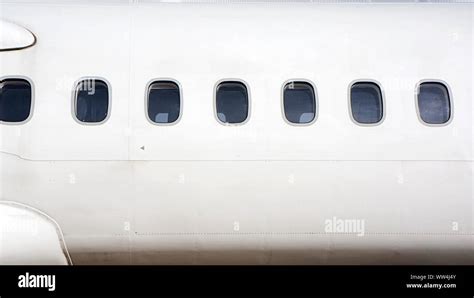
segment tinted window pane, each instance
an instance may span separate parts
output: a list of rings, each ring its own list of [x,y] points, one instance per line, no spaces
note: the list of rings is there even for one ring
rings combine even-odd
[[[314,120],[316,110],[315,93],[312,87],[309,83],[301,82],[292,82],[285,85],[283,97],[284,109],[285,116],[288,121],[292,123],[298,123],[300,124],[309,123]]]
[[[380,88],[377,84],[369,82],[360,82],[352,85],[351,89],[350,100],[352,115],[355,121],[364,124],[372,124],[377,123],[381,121],[383,116],[383,108],[382,93]]]
[[[150,85],[148,92],[148,116],[150,120],[156,123],[170,123],[174,122],[178,119],[180,111],[180,93],[178,85],[176,83],[169,81],[161,81],[159,82],[155,82]]]
[[[248,115],[248,105],[249,107],[248,92],[246,87],[243,83],[237,82],[224,82],[218,85],[216,93],[216,104],[217,116],[220,121],[226,123],[242,123],[247,119]]]
[[[27,120],[30,114],[32,101],[32,95],[31,86],[28,81],[21,79],[6,79],[1,81],[0,82],[0,121],[13,123]]]
[[[420,84],[419,88],[418,99],[418,104],[420,116],[424,122],[431,124],[442,124],[448,122],[451,113],[450,108],[450,102],[449,93],[447,88],[444,84],[435,82],[429,82]]]
[[[109,92],[107,84],[101,80],[91,79],[82,81],[77,85],[76,94],[75,114],[78,120],[82,122],[95,123],[104,121],[107,117],[109,106]]]

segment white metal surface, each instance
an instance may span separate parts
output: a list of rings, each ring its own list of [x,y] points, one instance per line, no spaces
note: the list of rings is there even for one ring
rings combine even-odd
[[[259,3],[184,4],[143,1],[80,2],[36,1],[32,3],[3,2],[0,17],[27,25],[38,38],[36,46],[24,50],[0,53],[1,76],[27,75],[35,84],[35,109],[32,119],[24,125],[0,125],[0,198],[32,205],[50,214],[63,229],[74,263],[108,264],[113,263],[200,263],[308,264],[341,263],[474,263],[473,216],[473,8],[473,4],[365,4]],[[112,98],[110,118],[102,125],[82,126],[71,117],[71,94],[75,80],[87,76],[105,77],[110,83]],[[177,125],[159,126],[150,124],[144,113],[143,94],[150,79],[162,77],[175,79],[182,86],[183,113]],[[429,78],[446,81],[452,93],[454,116],[449,126],[429,127],[419,121],[413,98],[418,81]],[[350,121],[346,94],[351,81],[363,78],[377,79],[384,91],[386,114],[382,124],[364,128]],[[251,94],[251,114],[247,123],[237,126],[219,125],[213,114],[214,84],[225,77],[245,80]],[[303,78],[315,83],[318,94],[318,119],[310,126],[293,126],[282,120],[280,87],[291,78]],[[365,220],[365,236],[325,233],[324,221],[333,217]]]
[[[0,51],[20,49],[26,48],[33,45],[36,41],[35,36],[27,29],[16,24],[0,19]]]
[[[48,216],[42,212],[14,202],[0,201],[0,265],[63,265],[72,264],[65,245],[62,233],[57,223]]]

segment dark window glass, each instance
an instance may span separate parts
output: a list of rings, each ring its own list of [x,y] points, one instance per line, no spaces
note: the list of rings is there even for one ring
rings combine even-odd
[[[286,84],[284,88],[283,98],[284,110],[285,116],[288,121],[292,123],[296,123],[300,124],[309,123],[315,119],[316,106],[315,93],[313,87],[309,83],[303,82],[291,82]]]
[[[383,116],[383,108],[382,93],[380,88],[377,84],[370,82],[359,82],[352,85],[350,92],[350,102],[352,115],[354,120],[359,123],[366,124],[372,124],[377,123],[381,121]]]
[[[150,120],[156,123],[173,123],[179,118],[181,101],[180,103],[180,93],[179,86],[175,83],[171,81],[158,81],[151,84],[148,91],[148,116]]]
[[[249,101],[248,96],[248,92],[246,87],[243,83],[239,82],[223,82],[218,85],[216,92],[216,106],[217,116],[220,121],[226,123],[242,123],[247,119],[248,115]]]
[[[32,100],[32,92],[30,83],[26,80],[22,79],[5,79],[0,81],[0,121],[13,123],[22,122],[28,119],[31,110]]]
[[[107,83],[98,79],[87,79],[82,81],[77,85],[76,89],[75,112],[76,117],[79,121],[89,123],[96,123],[104,121],[107,117],[109,110],[109,92]]]
[[[436,82],[427,82],[420,84],[418,92],[418,106],[421,119],[425,122],[429,124],[442,124],[448,122],[451,113],[449,93],[447,88],[444,84]]]

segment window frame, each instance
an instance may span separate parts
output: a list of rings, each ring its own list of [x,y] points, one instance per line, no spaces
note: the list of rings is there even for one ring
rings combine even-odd
[[[144,101],[145,99],[144,107],[145,117],[149,123],[153,125],[160,126],[171,126],[175,125],[179,123],[182,117],[183,111],[183,90],[181,84],[176,80],[177,79],[160,77],[161,78],[157,78],[151,79],[146,85],[145,90]],[[148,105],[149,101],[148,98],[149,90],[152,84],[158,82],[171,82],[177,85],[178,87],[179,92],[180,108],[178,117],[174,122],[168,123],[161,123],[155,122],[151,120],[148,114]]]
[[[384,121],[386,117],[387,111],[386,101],[385,97],[385,93],[381,83],[378,81],[374,79],[357,79],[352,81],[351,81],[348,87],[348,96],[347,94],[348,102],[348,110],[350,118],[352,122],[359,126],[366,127],[370,127],[377,126],[381,125]],[[351,91],[353,86],[358,83],[372,83],[376,85],[377,85],[380,90],[381,95],[382,111],[382,116],[380,120],[378,122],[374,123],[363,123],[359,122],[354,118],[352,110],[351,97]]]
[[[215,83],[213,90],[213,107],[214,113],[213,113],[215,118],[218,123],[224,126],[238,126],[246,124],[250,119],[251,117],[251,109],[252,111],[251,105],[252,101],[251,100],[251,93],[250,88],[247,82],[241,79],[235,78],[226,78],[220,80]],[[239,83],[243,84],[246,88],[247,89],[248,105],[248,111],[246,119],[242,122],[236,123],[231,123],[223,122],[218,118],[217,111],[217,91],[220,84],[222,84],[223,83]]]
[[[309,126],[316,122],[318,118],[319,114],[319,100],[318,91],[315,84],[310,80],[306,79],[298,78],[294,78],[296,79],[290,79],[285,81],[282,85],[280,93],[281,93],[280,97],[281,113],[284,120],[287,124],[294,126]],[[288,120],[285,113],[284,100],[284,93],[286,85],[293,82],[294,83],[306,83],[310,85],[313,89],[315,100],[315,114],[313,120],[307,123],[294,123]]]
[[[415,103],[415,107],[418,119],[423,125],[430,127],[439,127],[446,126],[450,124],[454,116],[454,106],[452,93],[451,89],[449,85],[446,81],[438,79],[423,79],[419,81],[418,81],[415,87],[414,93]],[[444,123],[436,124],[428,123],[423,120],[421,116],[418,99],[418,96],[421,84],[423,84],[424,83],[435,83],[442,84],[446,89],[448,93],[449,100],[449,104],[450,112],[448,121]]]
[[[101,125],[108,121],[111,115],[112,107],[112,90],[111,85],[109,81],[103,77],[97,76],[84,76],[75,81],[73,87],[72,96],[71,111],[73,119],[78,123],[82,125],[91,126]],[[103,81],[107,85],[108,91],[108,105],[107,114],[104,120],[97,122],[84,122],[79,120],[76,116],[76,109],[77,99],[78,87],[81,82],[87,80],[96,80]]]
[[[33,80],[26,76],[20,75],[5,75],[7,76],[2,76],[0,77],[0,81],[11,79],[25,80],[26,81],[30,84],[31,90],[31,98],[30,111],[28,117],[24,120],[20,122],[12,122],[4,121],[0,120],[0,124],[3,125],[13,125],[13,126],[17,125],[21,125],[25,124],[30,121],[33,116],[34,109],[35,103],[35,87],[33,81]]]

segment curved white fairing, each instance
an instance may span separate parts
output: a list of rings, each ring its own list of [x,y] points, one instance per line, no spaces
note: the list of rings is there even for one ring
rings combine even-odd
[[[68,261],[67,252],[64,246],[62,236],[58,229],[56,223],[43,214],[39,212],[22,205],[8,202],[0,202],[0,265],[67,265]]]
[[[30,31],[23,27],[8,21],[4,20],[0,20],[0,51],[9,50],[21,49],[26,48],[33,45],[36,40],[34,35]]]

